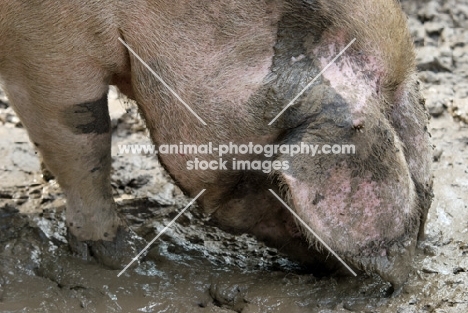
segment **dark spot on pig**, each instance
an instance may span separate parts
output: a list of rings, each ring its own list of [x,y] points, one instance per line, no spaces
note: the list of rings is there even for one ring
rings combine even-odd
[[[99,166],[94,168],[89,172],[93,173],[101,169],[103,167]]]
[[[283,121],[286,125],[290,126],[289,129],[280,140],[284,143],[289,144],[299,144],[303,142],[316,144],[323,143],[330,144],[350,142],[352,137],[356,133],[352,131],[353,127],[352,116],[350,112],[350,105],[334,89],[327,85],[323,84],[319,84],[312,87],[305,97],[299,101],[296,105],[286,111],[283,116]]]
[[[314,123],[320,125],[320,128],[329,127],[347,128],[350,129],[352,124],[352,116],[350,112],[350,104],[347,103],[340,94],[330,87],[324,89],[321,100],[322,110],[320,116],[319,115],[321,124],[316,122]],[[314,93],[310,93],[307,98],[308,102],[315,101],[310,98],[315,95]],[[319,86],[323,88],[325,86]]]
[[[324,196],[318,193],[316,193],[315,197],[312,203],[315,205],[316,205],[325,198]]]
[[[315,61],[308,53],[307,42],[317,42],[321,35],[322,28],[315,25],[309,17],[315,14],[312,5],[298,2],[291,11],[285,13],[278,25],[277,37],[274,49],[274,56],[270,74],[264,79],[265,89],[260,91],[264,96],[261,102],[262,106],[259,110],[263,110],[265,119],[270,121],[318,74],[320,70]],[[277,120],[273,126],[279,128],[290,128],[288,121],[284,121],[283,116]],[[291,58],[300,55],[304,55],[300,62],[291,62]],[[321,83],[319,78],[316,83]],[[292,108],[296,107],[298,103],[296,103]]]
[[[106,231],[103,235],[105,235],[103,236],[107,238],[109,235]]]
[[[74,225],[73,222],[70,222],[69,225],[71,227],[75,226]]]
[[[93,133],[98,134],[108,133],[110,130],[110,120],[107,102],[107,93],[103,97],[95,101],[76,105],[66,109],[63,113],[63,118],[65,125],[69,126],[75,134],[89,134]]]
[[[34,145],[37,147],[39,147],[39,144],[36,142],[34,142]]]

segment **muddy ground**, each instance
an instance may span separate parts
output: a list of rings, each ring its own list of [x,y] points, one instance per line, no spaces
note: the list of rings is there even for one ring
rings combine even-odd
[[[422,86],[432,118],[430,127],[435,148],[434,157],[435,196],[427,226],[427,240],[420,243],[409,280],[399,294],[393,294],[390,285],[375,277],[361,275],[356,278],[315,275],[249,236],[234,236],[207,225],[194,208],[187,212],[152,247],[150,252],[140,263],[118,278],[118,272],[72,255],[68,246],[63,217],[64,201],[62,193],[54,180],[45,181],[35,152],[21,124],[8,105],[8,100],[0,93],[0,312],[289,312],[398,312],[402,313],[425,312],[468,312],[468,0],[451,0],[426,2],[403,1],[418,50],[418,64]],[[112,183],[119,210],[134,231],[149,241],[189,202],[169,180],[154,156],[120,155],[117,145],[125,143],[150,143],[143,125],[131,103],[120,100],[111,92],[111,107],[114,131]]]

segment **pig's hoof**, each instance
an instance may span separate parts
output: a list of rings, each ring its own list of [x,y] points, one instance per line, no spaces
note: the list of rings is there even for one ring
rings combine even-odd
[[[69,234],[69,243],[73,252],[81,258],[85,260],[90,260],[93,258],[99,263],[112,269],[123,269],[136,256],[143,250],[146,244],[146,241],[130,230],[123,227],[119,227],[113,241],[105,241],[101,240],[97,241],[90,241],[80,242],[73,235]]]

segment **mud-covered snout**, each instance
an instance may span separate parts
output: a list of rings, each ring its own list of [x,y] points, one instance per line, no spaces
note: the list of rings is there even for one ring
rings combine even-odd
[[[405,281],[411,256],[415,246],[419,223],[420,210],[413,180],[404,153],[404,146],[391,124],[377,107],[378,103],[370,103],[366,110],[357,114],[350,109],[350,104],[329,88],[325,88],[326,92],[322,92],[322,96],[310,103],[311,111],[308,121],[292,131],[284,138],[285,143],[304,146],[308,145],[315,148],[315,154],[280,155],[280,160],[289,162],[291,168],[278,174],[284,185],[285,196],[299,216],[337,253],[353,266],[371,272],[376,272],[388,280],[396,284]],[[303,230],[311,243],[317,242],[315,237]]]

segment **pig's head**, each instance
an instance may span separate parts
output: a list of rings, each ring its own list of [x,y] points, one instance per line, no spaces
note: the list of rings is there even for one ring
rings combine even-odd
[[[303,39],[304,59],[291,65],[291,72],[309,62],[323,69],[353,38],[357,38],[355,45],[345,52],[301,98],[277,121],[285,131],[281,143],[291,145],[316,145],[318,149],[315,156],[303,154],[278,156],[280,161],[288,161],[290,168],[276,173],[280,183],[283,196],[304,222],[310,226],[330,247],[352,265],[366,271],[379,273],[383,278],[397,285],[406,281],[419,230],[423,227],[425,217],[431,201],[430,150],[427,120],[415,80],[413,47],[402,15],[383,18],[384,14],[366,15],[365,7],[351,19],[345,19],[349,14],[336,15],[340,9],[345,10],[347,6],[331,8],[324,4],[321,12],[333,11],[334,17],[341,17],[339,21],[327,16],[324,20],[332,21],[332,25],[318,38]],[[302,232],[312,245],[318,240],[303,227]],[[380,25],[370,30],[368,25]],[[286,46],[289,39],[283,39]],[[371,20],[380,17],[381,21]]]
[[[191,157],[186,155],[160,156],[162,162],[181,187],[194,196],[199,192],[199,182],[208,190],[199,200],[205,209],[219,225],[238,232],[250,232],[282,248],[291,248],[290,238],[298,239],[297,250],[314,255],[301,236],[308,238],[308,244],[316,244],[316,240],[305,228],[298,233],[291,216],[268,191],[269,187],[282,191],[282,196],[305,223],[350,264],[370,272],[376,272],[397,285],[406,279],[409,257],[414,249],[420,224],[430,204],[430,148],[426,129],[427,119],[418,93],[414,70],[414,52],[404,16],[396,0],[358,0],[354,1],[302,0],[276,0],[272,1],[228,1],[226,7],[207,10],[194,4],[190,10],[172,4],[167,6],[174,16],[180,16],[175,25],[185,25],[185,32],[161,32],[155,40],[139,40],[137,45],[148,44],[139,51],[150,51],[159,58],[153,65],[173,88],[189,103],[194,104],[198,114],[211,123],[209,128],[193,128],[191,113],[174,102],[160,83],[146,71],[134,76],[134,81],[145,80],[147,85],[136,84],[135,94],[155,143],[187,141],[200,144],[210,138],[223,143],[227,141],[254,141],[259,144],[278,142],[291,145],[296,144],[354,146],[356,154],[276,155],[277,160],[287,162],[290,169],[277,170],[272,175],[274,179],[265,186],[265,174],[252,171],[188,171],[183,167]],[[354,37],[356,42],[271,126],[267,125]],[[206,31],[199,33],[200,26],[196,27],[197,13],[205,17]],[[134,62],[133,70],[138,71],[138,62]],[[175,130],[174,120],[180,123]]]

